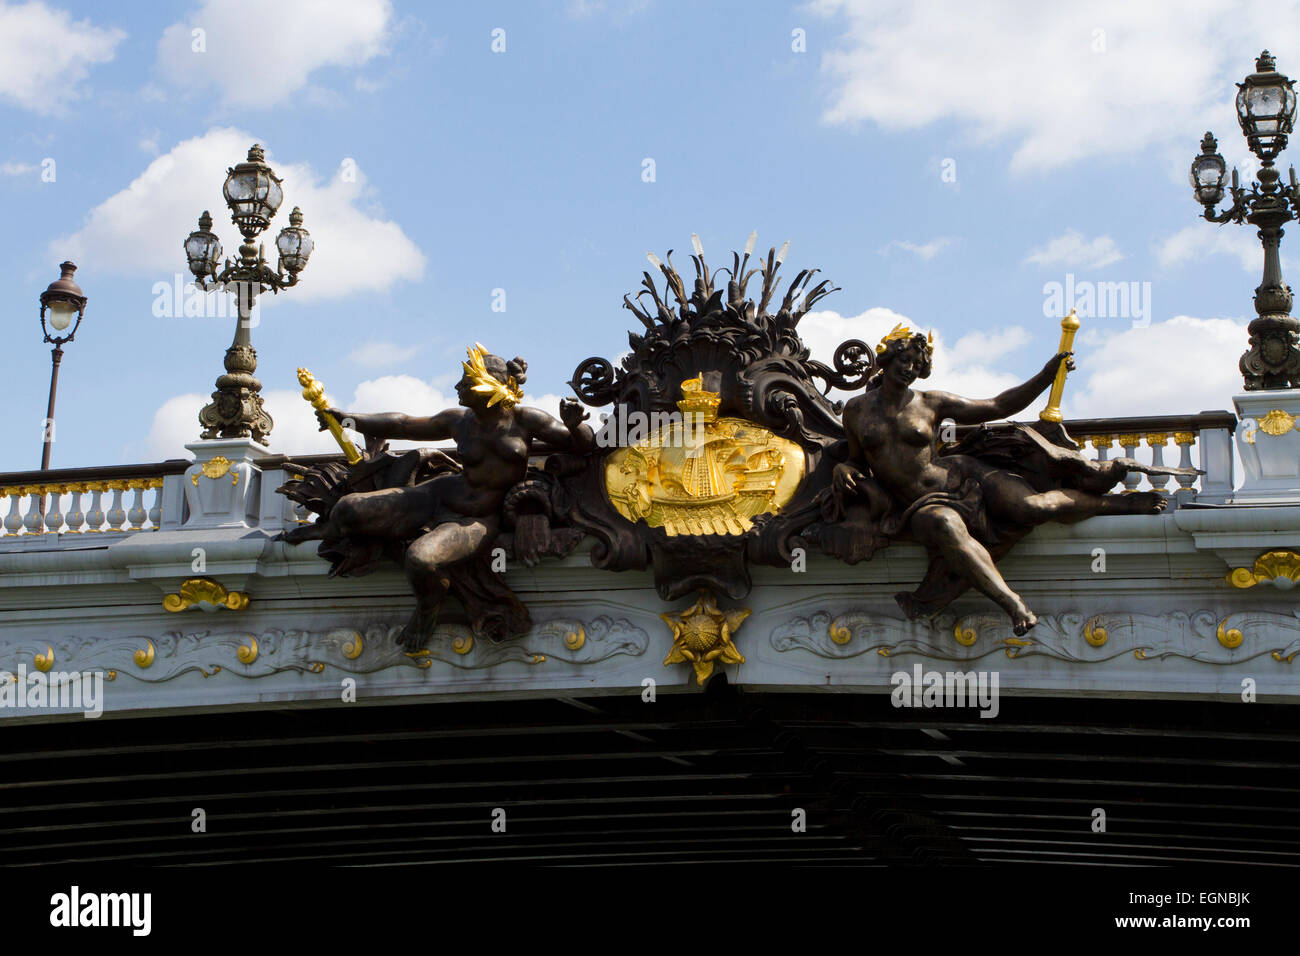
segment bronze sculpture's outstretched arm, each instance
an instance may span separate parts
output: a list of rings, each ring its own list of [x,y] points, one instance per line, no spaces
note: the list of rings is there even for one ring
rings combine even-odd
[[[532,437],[556,448],[567,448],[578,454],[586,454],[596,447],[595,435],[591,428],[582,421],[590,415],[582,411],[576,400],[567,398],[561,401],[560,410],[563,425],[541,409],[521,407],[516,411],[517,418],[528,430]]]
[[[336,409],[326,409],[327,413],[334,415],[340,423],[370,437],[387,439],[440,440],[454,438],[454,427],[467,412],[461,408],[451,408],[428,417],[419,417],[396,413],[361,414],[349,413]]]
[[[1050,359],[1043,369],[1028,381],[1007,390],[992,399],[972,400],[941,391],[928,392],[928,398],[940,418],[950,418],[958,424],[977,424],[1007,418],[1024,410],[1034,399],[1051,386],[1061,362],[1067,362],[1072,369],[1072,353],[1062,352]]]

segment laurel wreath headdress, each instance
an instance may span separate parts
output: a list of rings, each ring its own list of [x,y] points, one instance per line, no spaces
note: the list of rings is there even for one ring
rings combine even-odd
[[[905,324],[901,323],[896,325],[892,331],[882,338],[876,349],[876,354],[882,354],[886,349],[889,342],[895,340],[906,340],[911,338],[915,333]],[[933,333],[929,332],[927,340],[927,346],[933,349]]]
[[[473,384],[472,389],[476,393],[489,395],[487,407],[500,404],[509,410],[522,401],[523,393],[512,374],[504,383],[486,368],[484,358],[487,353],[481,344],[477,344],[467,349],[469,362],[461,362],[465,373]]]

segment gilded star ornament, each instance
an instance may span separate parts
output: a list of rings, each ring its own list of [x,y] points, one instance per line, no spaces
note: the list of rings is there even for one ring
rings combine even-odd
[[[735,608],[724,611],[718,608],[715,597],[709,591],[702,591],[695,605],[681,612],[660,614],[673,633],[673,647],[664,661],[665,666],[689,661],[694,668],[698,683],[702,685],[711,676],[716,662],[737,664],[746,662],[733,643],[733,635],[752,611],[745,608]]]

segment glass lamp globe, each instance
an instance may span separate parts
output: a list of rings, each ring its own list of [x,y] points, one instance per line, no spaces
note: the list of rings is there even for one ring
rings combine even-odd
[[[71,303],[64,301],[53,301],[47,306],[48,320],[51,327],[57,331],[64,331],[70,326],[77,313],[77,309]]]
[[[302,227],[303,217],[299,207],[294,207],[290,215],[290,225],[282,229],[276,241],[282,267],[293,276],[304,269],[314,247],[314,241],[307,230]]]
[[[57,332],[62,332],[72,326],[74,335],[76,328],[75,323],[79,321],[87,299],[73,277],[77,267],[70,260],[60,264],[61,274],[60,278],[51,283],[40,296],[42,326],[51,328]],[[46,341],[53,341],[46,331]]]
[[[1288,135],[1293,131],[1297,106],[1294,82],[1275,70],[1275,59],[1265,50],[1256,61],[1256,72],[1250,75],[1240,84],[1236,102],[1239,123],[1252,151],[1263,160],[1270,161],[1286,146]]]
[[[264,150],[256,144],[250,148],[246,161],[230,168],[222,191],[232,214],[232,219],[246,239],[252,239],[265,229],[283,201],[283,194],[279,179],[265,162]]]
[[[190,233],[184,243],[184,247],[189,267],[192,273],[199,278],[215,274],[216,265],[220,261],[223,251],[218,237],[211,232],[212,220],[206,209],[199,219],[199,229]]]
[[[1202,205],[1209,207],[1215,206],[1223,198],[1226,167],[1223,157],[1217,153],[1217,143],[1211,133],[1207,132],[1201,144],[1201,153],[1192,162],[1189,178],[1198,202]]]

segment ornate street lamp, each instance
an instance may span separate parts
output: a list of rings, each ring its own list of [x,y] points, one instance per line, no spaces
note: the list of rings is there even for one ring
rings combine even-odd
[[[253,241],[269,226],[284,198],[280,180],[266,163],[262,147],[252,145],[245,161],[229,169],[222,191],[234,222],[244,239],[235,263],[228,258],[218,272],[223,247],[211,229],[212,219],[206,210],[199,219],[199,228],[188,236],[183,244],[189,267],[201,290],[219,289],[235,292],[239,318],[235,337],[224,358],[226,373],[218,378],[211,402],[200,411],[201,439],[249,437],[264,445],[274,423],[263,407],[260,381],[252,375],[256,370],[256,353],[251,344],[250,319],[258,295],[267,291],[276,293],[297,284],[299,273],[305,268],[315,243],[303,227],[301,211],[295,207],[290,217],[290,225],[282,229],[275,243],[279,254],[277,268],[272,270],[265,259],[264,248]]]
[[[40,317],[45,343],[53,343],[51,379],[44,433],[41,470],[48,470],[54,433],[53,426],[58,374],[63,354],[62,344],[72,341],[83,317],[87,298],[73,278],[77,266],[69,261],[60,264],[61,276],[49,285],[40,296]],[[51,335],[51,329],[60,334],[70,328],[66,335]]]
[[[1192,162],[1190,176],[1196,199],[1204,208],[1204,218],[1212,222],[1248,222],[1256,227],[1264,249],[1263,277],[1254,298],[1257,317],[1248,325],[1250,349],[1239,360],[1247,391],[1300,387],[1300,323],[1289,314],[1293,300],[1291,289],[1282,280],[1279,253],[1284,224],[1300,216],[1300,186],[1291,168],[1288,187],[1279,186],[1280,173],[1273,166],[1295,124],[1297,104],[1293,81],[1275,70],[1275,59],[1265,50],[1256,61],[1256,70],[1239,85],[1236,105],[1239,122],[1250,148],[1262,164],[1257,180],[1248,191],[1240,186],[1235,168],[1229,188],[1233,205],[1220,214],[1214,209],[1223,198],[1226,166],[1211,132],[1204,135],[1200,154]]]

